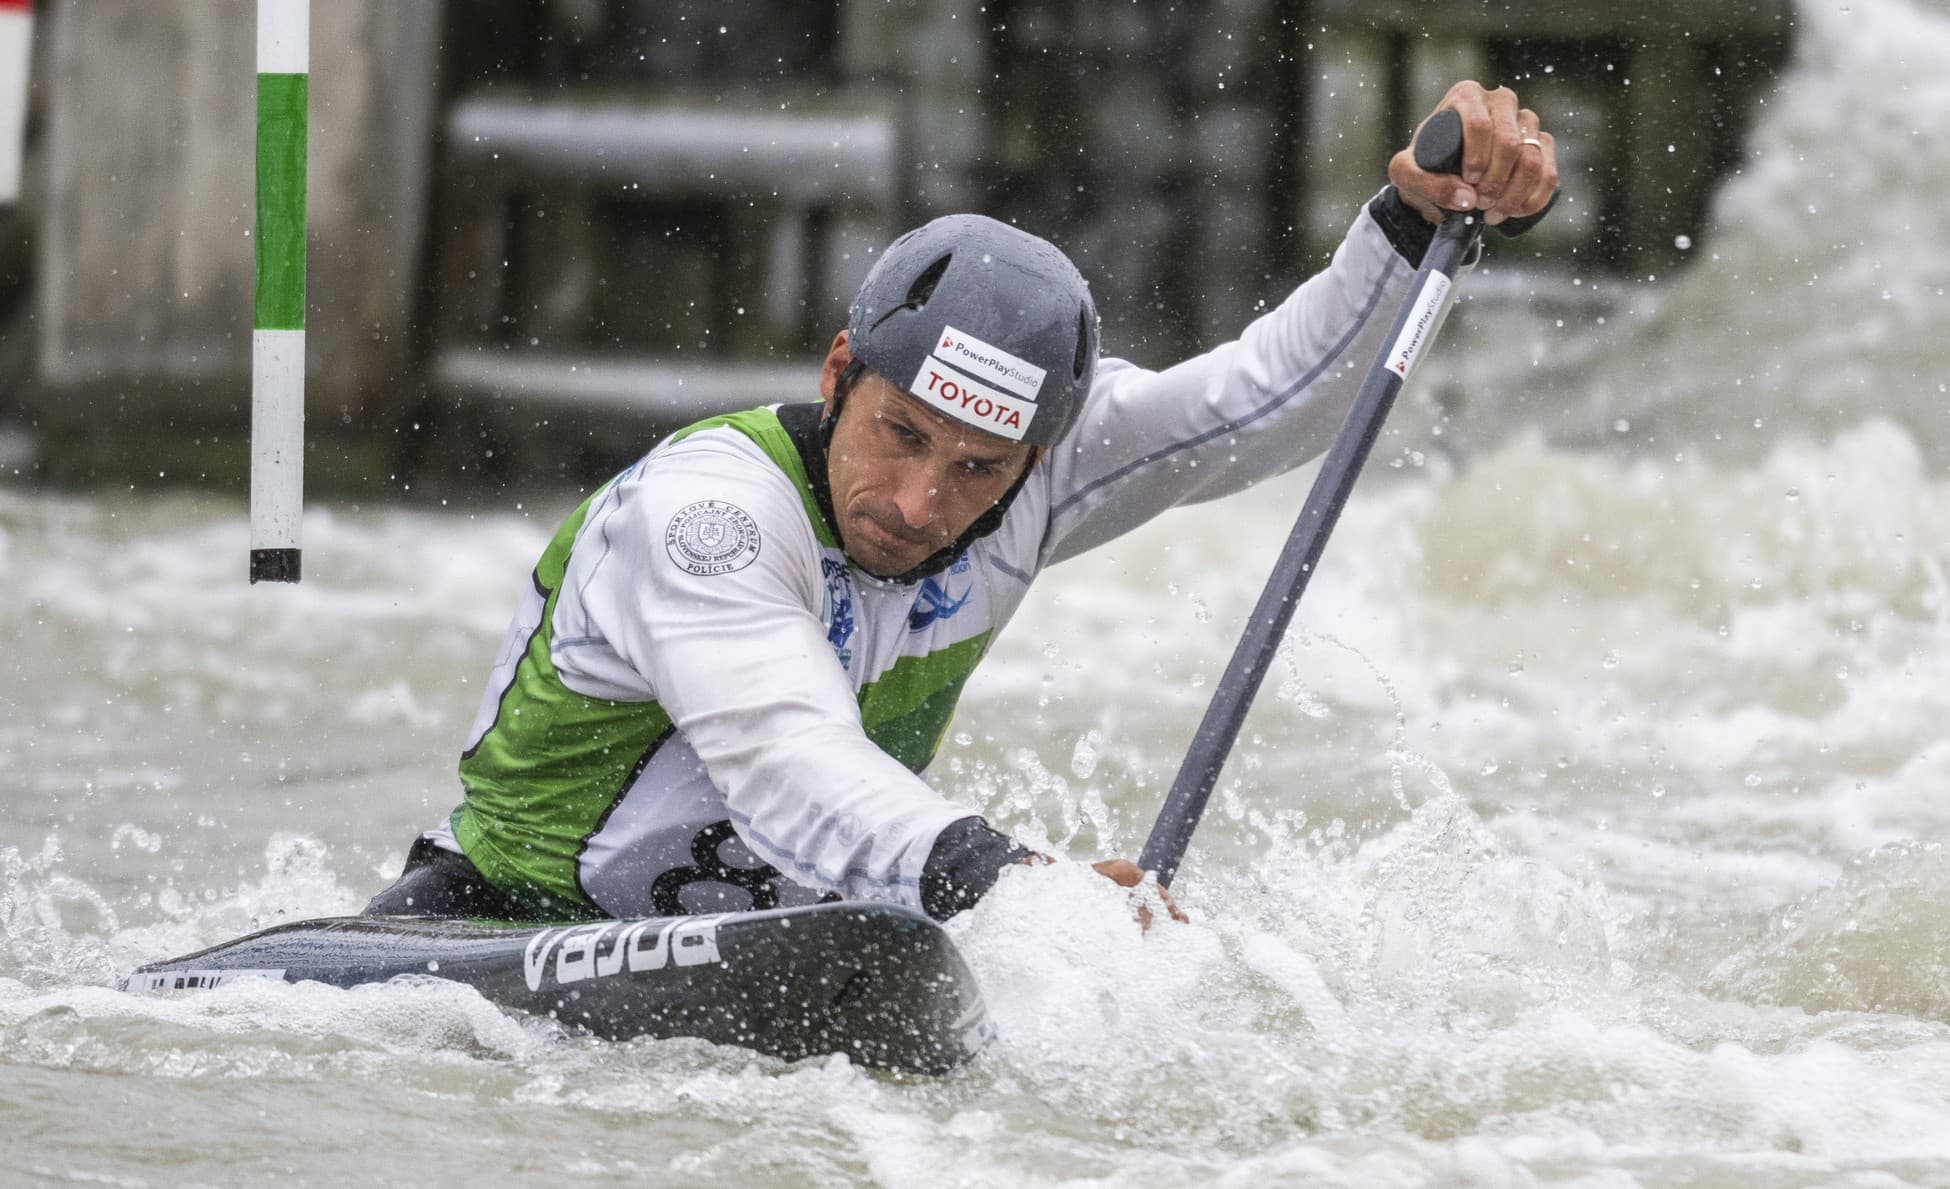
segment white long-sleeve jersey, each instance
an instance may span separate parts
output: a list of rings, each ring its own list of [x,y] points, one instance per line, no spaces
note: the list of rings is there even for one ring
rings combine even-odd
[[[430,837],[467,855],[488,879],[540,914],[641,915],[797,904],[832,895],[924,905],[923,871],[945,828],[974,815],[921,780],[967,678],[1043,568],[1111,539],[1170,507],[1230,494],[1320,454],[1345,416],[1414,273],[1365,209],[1328,267],[1231,341],[1161,372],[1104,359],[1073,430],[1039,459],[995,533],[976,540],[945,572],[911,585],[879,581],[850,566],[815,492],[824,484],[815,406],[772,407],[703,422],[667,441],[595,492],[555,536],[507,635],[460,767],[466,799]]]

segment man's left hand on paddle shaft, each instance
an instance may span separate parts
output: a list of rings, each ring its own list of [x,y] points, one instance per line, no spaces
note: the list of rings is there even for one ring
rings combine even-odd
[[[1126,859],[1107,859],[1092,864],[1095,871],[1123,887],[1135,889],[1144,884],[1146,872],[1135,863]],[[1189,918],[1178,908],[1167,890],[1153,881],[1148,889],[1155,892],[1173,919],[1182,922],[1188,922]],[[1137,910],[1137,918],[1142,928],[1148,930],[1152,922],[1152,913],[1148,906],[1140,904]]]
[[[1146,872],[1135,863],[1126,859],[1105,859],[1092,864],[1093,870],[1127,889],[1136,889],[1145,883]],[[1189,923],[1189,918],[1178,908],[1167,890],[1154,882],[1148,888],[1156,893],[1174,920]],[[1149,907],[1141,903],[1137,906],[1136,917],[1142,929],[1149,931],[1153,916]],[[1057,862],[1051,856],[1033,853],[1018,861],[1026,865],[1048,865]]]
[[[1553,136],[1542,130],[1538,113],[1520,106],[1516,93],[1505,86],[1488,91],[1474,81],[1464,81],[1453,86],[1434,110],[1454,108],[1463,125],[1463,167],[1461,175],[1426,173],[1417,166],[1409,148],[1396,153],[1389,163],[1389,177],[1404,201],[1431,222],[1440,222],[1444,210],[1479,211],[1488,225],[1536,213],[1548,205],[1559,183]]]

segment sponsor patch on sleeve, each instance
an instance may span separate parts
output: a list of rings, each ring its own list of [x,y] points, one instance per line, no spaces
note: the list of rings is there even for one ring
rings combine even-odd
[[[738,506],[720,500],[706,500],[687,505],[672,516],[666,531],[666,549],[673,562],[687,572],[701,576],[725,574],[745,568],[759,555],[761,541],[759,529],[751,516]]]

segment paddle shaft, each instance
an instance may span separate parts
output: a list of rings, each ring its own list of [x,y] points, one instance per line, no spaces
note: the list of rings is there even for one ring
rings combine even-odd
[[[1480,219],[1453,212],[1447,214],[1422,260],[1407,303],[1399,313],[1382,354],[1375,360],[1325,460],[1211,701],[1138,860],[1140,867],[1170,885],[1246,714],[1396,396],[1419,355],[1430,345],[1447,308],[1453,277],[1482,231]],[[1417,141],[1418,159],[1460,163],[1461,123],[1432,120]],[[1453,152],[1425,144],[1433,135],[1453,137]]]

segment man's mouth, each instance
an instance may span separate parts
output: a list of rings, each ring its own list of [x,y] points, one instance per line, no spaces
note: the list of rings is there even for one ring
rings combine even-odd
[[[859,521],[870,530],[868,534],[875,544],[885,550],[900,552],[931,549],[932,539],[926,536],[918,536],[903,527],[894,527],[878,517],[864,512],[858,516]]]

